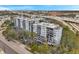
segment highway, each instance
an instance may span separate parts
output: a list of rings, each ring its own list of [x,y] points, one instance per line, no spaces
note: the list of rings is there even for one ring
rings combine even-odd
[[[79,24],[79,20],[77,19],[64,17],[52,16],[39,15],[32,15],[25,13],[20,12],[22,13],[19,12],[14,12],[13,10],[13,13],[16,13],[21,15],[34,16],[39,16],[41,18],[47,18],[54,19],[59,22],[62,23],[64,24],[62,25],[65,25],[69,27],[71,31],[72,30],[74,33],[75,31],[74,32],[73,28],[77,30],[78,32],[79,30],[79,29],[77,25],[75,24]],[[66,23],[69,22],[71,24]],[[66,21],[66,22],[65,23],[65,21]],[[73,24],[72,25],[72,23],[73,23]]]
[[[79,31],[79,25],[78,25],[74,23],[69,23],[72,27],[78,31]]]
[[[64,21],[59,18],[60,17],[48,16],[49,17],[45,16],[41,16],[47,18],[54,19],[59,22],[66,26],[68,26],[70,29],[71,30],[74,32],[72,29],[72,27]]]
[[[77,23],[79,24],[79,20],[72,18],[62,17],[54,16],[50,16],[38,15],[32,15],[25,13],[20,12],[22,13],[18,12],[15,12],[13,11],[11,12],[16,13],[22,15],[33,16],[37,16],[41,17],[50,18],[56,19],[63,20],[68,22]]]
[[[45,18],[54,19],[59,22],[66,26],[68,26],[70,29],[71,30],[74,32],[75,31],[73,31],[71,26],[64,21],[66,21],[70,22],[79,23],[79,21],[75,21],[70,19],[71,18],[65,18],[65,19],[61,17],[55,16],[50,16],[38,15],[31,15],[26,13],[14,12],[12,13],[16,13],[21,15],[34,16],[39,16],[41,18]]]
[[[32,54],[32,53],[25,49],[25,45],[24,45],[17,41],[16,42],[10,41],[9,41],[6,39],[5,38],[2,34],[2,30],[3,31],[2,29],[0,32],[0,42],[5,43],[3,44],[8,45],[6,46],[10,48],[18,54]],[[1,21],[0,22],[0,27],[1,25],[4,21],[5,20],[3,20]],[[1,29],[1,26],[0,28]],[[5,47],[5,49],[6,49],[6,48]]]
[[[51,18],[51,19],[54,19],[64,24],[63,25],[65,25],[68,26],[70,28],[70,30],[72,30],[75,33],[75,31],[73,30],[73,28],[76,30],[79,31],[79,25],[78,25],[79,24],[79,20],[71,19],[70,18],[65,18],[64,20],[62,17],[54,17],[54,16],[48,16],[48,17],[47,16],[42,16],[46,18]],[[67,22],[64,21],[67,21]],[[67,23],[67,22],[69,22]],[[69,23],[69,24],[68,23]]]
[[[66,18],[62,17],[57,17],[60,18],[62,20],[73,23],[78,23],[79,25],[79,20],[78,19],[70,18],[64,17]]]
[[[65,17],[64,19],[64,17],[52,16],[40,16],[42,17],[55,19],[58,20],[56,19],[60,20],[69,22],[74,23],[78,23],[79,25],[79,20],[73,19],[74,18],[69,18]]]

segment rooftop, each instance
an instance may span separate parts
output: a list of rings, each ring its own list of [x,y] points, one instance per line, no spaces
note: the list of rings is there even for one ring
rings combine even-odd
[[[44,18],[30,18],[21,16],[17,16],[19,17],[16,17],[16,19],[26,20],[31,21],[31,20],[35,21],[36,20],[40,20]]]
[[[53,23],[49,23],[41,22],[42,23],[38,23],[38,25],[45,26],[51,28],[55,28],[60,26],[58,25]]]

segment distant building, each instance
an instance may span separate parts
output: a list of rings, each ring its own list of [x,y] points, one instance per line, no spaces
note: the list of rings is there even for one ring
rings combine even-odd
[[[74,18],[74,19],[79,20],[79,15],[77,14]]]

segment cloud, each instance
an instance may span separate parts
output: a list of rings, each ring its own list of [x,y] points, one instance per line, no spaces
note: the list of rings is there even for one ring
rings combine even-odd
[[[0,10],[11,10],[11,9],[4,7],[0,7]]]

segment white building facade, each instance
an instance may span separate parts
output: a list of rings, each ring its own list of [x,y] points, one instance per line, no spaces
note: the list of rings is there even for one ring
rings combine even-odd
[[[21,28],[27,30],[25,31],[34,32],[38,35],[36,36],[38,36],[37,41],[42,42],[47,41],[49,45],[56,45],[60,44],[60,42],[62,35],[62,29],[63,31],[62,27],[61,27],[58,25],[51,23],[39,22],[40,18],[31,19],[29,18],[16,18],[15,21],[15,27]]]
[[[31,31],[32,29],[32,25],[35,23],[39,23],[39,20],[41,19],[35,18],[36,19],[26,18],[20,17],[16,17],[14,21],[15,27],[18,28],[24,29],[28,31]]]
[[[62,35],[62,28],[59,26],[54,24],[48,23],[41,22],[43,23],[33,24],[34,29],[33,27],[33,30],[36,34],[37,32],[37,35],[41,36],[39,37],[44,37],[44,40],[47,41],[49,45],[56,45],[60,44],[60,42]],[[38,41],[40,41],[40,38],[38,38]],[[41,39],[41,41],[42,41],[42,40]]]

